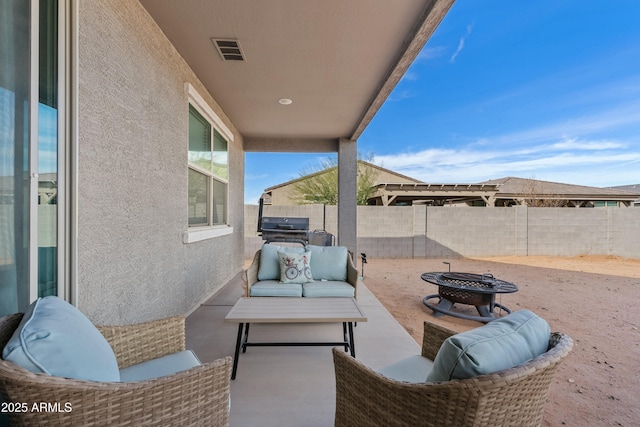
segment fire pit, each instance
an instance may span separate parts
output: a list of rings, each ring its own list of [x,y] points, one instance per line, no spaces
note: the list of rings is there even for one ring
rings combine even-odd
[[[460,318],[479,321],[485,323],[495,319],[493,312],[498,307],[508,313],[512,313],[507,307],[495,302],[495,294],[512,293],[517,292],[518,288],[515,284],[494,278],[491,274],[481,274],[450,272],[432,272],[422,274],[421,278],[430,283],[438,285],[438,294],[428,295],[423,300],[424,305],[433,310],[435,316],[441,316],[445,314]],[[474,305],[480,316],[475,316],[453,311],[451,311],[455,303]]]

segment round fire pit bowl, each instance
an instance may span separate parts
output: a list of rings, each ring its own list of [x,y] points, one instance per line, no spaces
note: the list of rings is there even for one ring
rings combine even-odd
[[[495,319],[493,312],[496,307],[501,309],[508,313],[512,313],[508,308],[495,302],[495,295],[497,294],[517,292],[518,288],[515,284],[497,279],[490,274],[482,274],[451,272],[432,272],[422,274],[421,278],[430,283],[438,285],[438,294],[428,295],[423,299],[423,303],[434,312],[435,316],[447,315],[486,323]],[[476,306],[479,316],[473,316],[451,310],[456,303]]]

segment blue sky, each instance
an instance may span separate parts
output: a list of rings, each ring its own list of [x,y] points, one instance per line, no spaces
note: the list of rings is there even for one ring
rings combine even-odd
[[[472,183],[509,176],[601,187],[640,183],[640,7],[640,1],[546,0],[527,2],[508,0],[458,0],[403,78],[358,141],[359,151],[373,154],[375,164],[430,183]],[[322,154],[246,153],[245,203],[256,204],[263,189],[299,177],[303,168],[318,164]]]

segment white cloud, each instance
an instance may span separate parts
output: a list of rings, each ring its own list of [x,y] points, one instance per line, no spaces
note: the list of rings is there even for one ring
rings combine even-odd
[[[605,150],[610,149],[623,148],[624,144],[614,141],[604,140],[584,141],[577,138],[567,138],[562,141],[552,144],[551,148],[562,150]]]
[[[435,47],[426,45],[418,55],[415,61],[428,61],[443,56],[447,49],[445,46],[435,46]]]
[[[473,27],[471,24],[467,26],[467,30],[465,35],[464,36],[460,38],[458,46],[456,50],[452,55],[449,61],[451,63],[455,62],[455,60],[459,54],[460,54],[464,47],[466,38],[471,34]]]
[[[408,90],[402,90],[400,91],[395,91],[391,94],[387,100],[387,101],[392,102],[396,102],[401,101],[405,99],[409,99],[415,97],[415,92]]]
[[[391,170],[431,183],[471,183],[508,176],[529,177],[581,185],[600,186],[632,184],[640,180],[632,165],[640,162],[640,149],[626,149],[630,145],[620,142],[563,138],[560,142],[540,144],[524,148],[514,145],[486,150],[487,146],[473,144],[457,148],[438,148],[402,153],[395,155],[376,156],[375,162]]]

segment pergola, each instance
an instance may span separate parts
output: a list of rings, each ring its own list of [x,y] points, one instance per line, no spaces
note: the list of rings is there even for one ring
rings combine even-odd
[[[375,191],[369,200],[371,204],[387,206],[392,205],[417,204],[421,203],[430,204],[434,206],[442,206],[446,204],[461,203],[471,202],[475,200],[482,200],[489,206],[494,206],[495,202],[495,197],[498,192],[499,184],[437,184],[403,183],[401,184],[380,184],[375,187]]]

